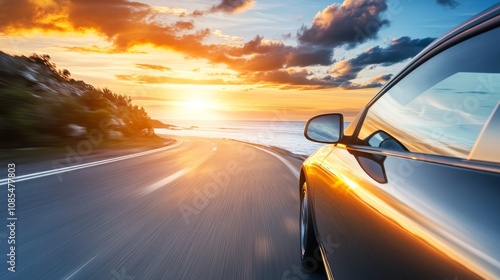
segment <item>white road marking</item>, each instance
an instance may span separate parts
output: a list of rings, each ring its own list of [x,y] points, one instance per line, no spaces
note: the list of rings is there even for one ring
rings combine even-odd
[[[65,280],[69,280],[70,279],[80,271],[86,266],[94,259],[98,256],[95,256],[93,257],[83,264],[67,277],[66,276]]]
[[[261,148],[257,146],[251,145],[253,147],[260,150],[265,152],[275,157],[288,167],[292,174],[298,179],[299,179],[299,172],[298,168],[297,168],[287,160],[281,156],[275,153],[263,148]]]
[[[143,196],[149,194],[154,191],[171,183],[180,177],[184,175],[190,171],[196,168],[202,164],[212,156],[210,155],[209,155],[203,159],[196,165],[192,165],[191,168],[186,168],[179,171],[157,182],[150,185],[143,190],[142,195]],[[215,143],[208,141],[207,142],[214,146],[211,151],[215,151],[218,149]]]
[[[143,194],[144,195],[148,194],[172,182],[190,171],[192,169],[186,168],[185,168],[161,180],[150,185],[144,189]]]
[[[173,145],[161,148],[146,151],[119,157],[108,159],[87,163],[70,166],[54,169],[39,172],[18,176],[15,177],[15,182],[25,181],[38,178],[57,174],[76,170],[100,165],[119,161],[146,155],[154,153],[163,151],[174,148],[182,144],[183,142],[181,139],[179,142]],[[6,185],[9,179],[5,178],[6,179],[0,179],[0,185]]]

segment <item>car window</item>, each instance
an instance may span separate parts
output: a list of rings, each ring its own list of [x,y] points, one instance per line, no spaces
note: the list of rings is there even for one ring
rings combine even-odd
[[[370,107],[361,129],[358,137],[370,146],[421,153],[467,158],[475,144],[485,124],[492,114],[500,99],[500,50],[498,46],[500,42],[500,28],[496,28],[449,48],[428,60],[417,68],[391,88]],[[387,138],[389,142],[381,141]]]
[[[500,104],[497,104],[495,111],[481,132],[479,138],[476,142],[469,156],[469,159],[484,161],[496,162],[500,163],[500,149],[498,148],[500,136]]]

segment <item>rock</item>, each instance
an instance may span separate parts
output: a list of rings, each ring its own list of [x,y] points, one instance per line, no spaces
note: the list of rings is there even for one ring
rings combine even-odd
[[[80,137],[86,134],[87,130],[85,127],[74,124],[68,124],[67,126],[70,132],[67,134],[72,137]]]

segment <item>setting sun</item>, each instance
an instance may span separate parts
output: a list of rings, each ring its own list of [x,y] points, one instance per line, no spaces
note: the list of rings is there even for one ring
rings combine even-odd
[[[190,101],[182,102],[181,101],[181,106],[185,108],[187,110],[189,110],[193,112],[198,112],[203,111],[210,108],[210,106],[206,104],[199,100],[188,100]]]
[[[222,109],[222,105],[218,104],[211,100],[202,97],[200,98],[194,98],[179,102],[179,106],[186,110],[193,112],[193,113],[198,112]]]

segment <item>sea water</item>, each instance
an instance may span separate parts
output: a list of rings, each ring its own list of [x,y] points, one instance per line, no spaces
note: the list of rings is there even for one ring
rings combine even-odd
[[[155,129],[156,133],[162,135],[195,136],[199,136],[213,138],[225,138],[261,144],[267,146],[272,146],[284,149],[296,154],[308,156],[325,144],[320,144],[312,142],[306,139],[303,134],[305,123],[304,121],[225,121],[215,122],[211,121],[201,122],[200,121],[194,122],[184,121],[172,122],[166,121],[165,123],[176,125],[177,129]]]

